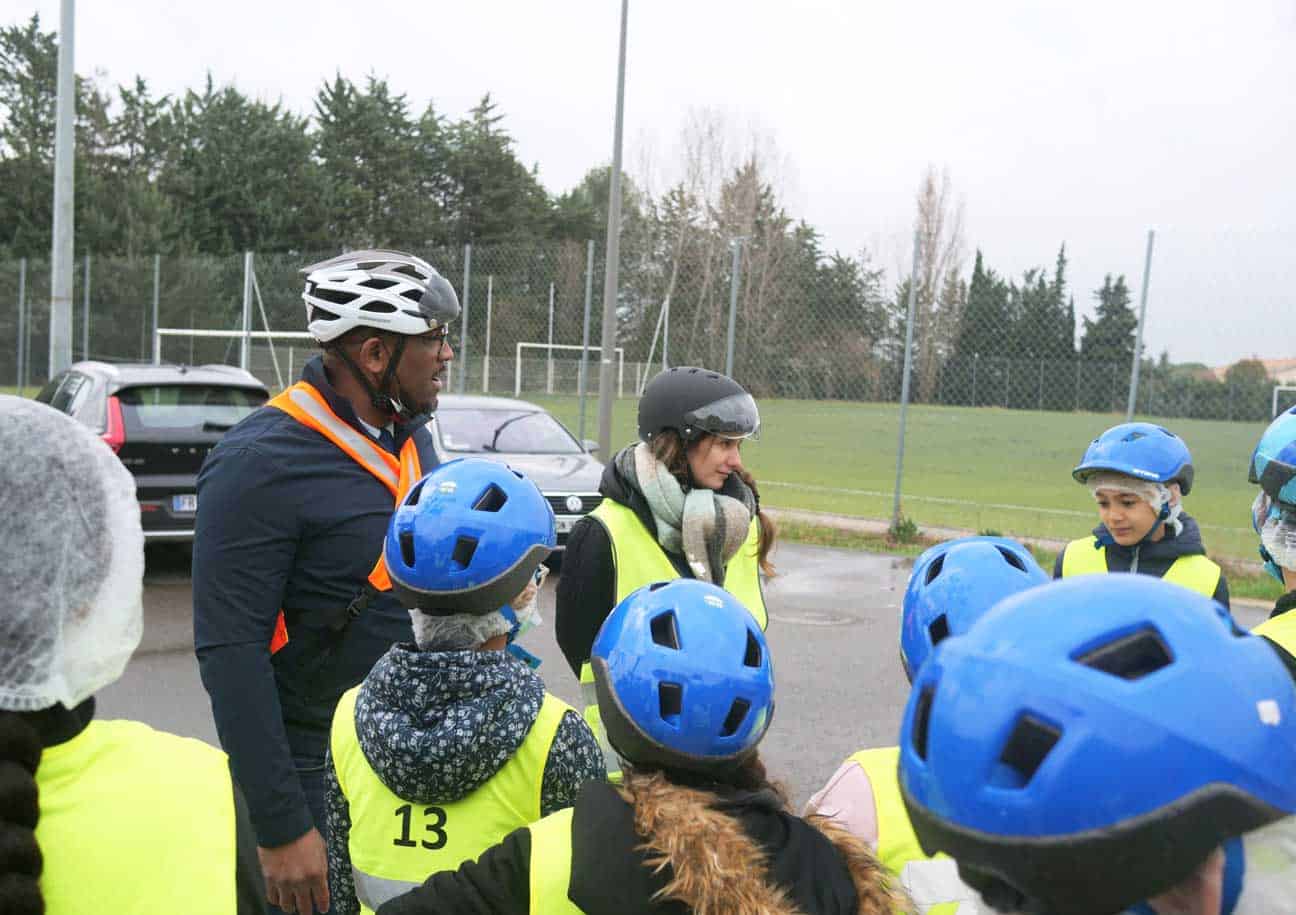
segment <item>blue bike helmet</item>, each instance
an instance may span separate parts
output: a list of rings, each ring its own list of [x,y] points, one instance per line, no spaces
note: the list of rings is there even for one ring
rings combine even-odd
[[[384,546],[384,556],[395,596],[407,606],[435,615],[494,612],[521,593],[538,566],[556,546],[554,514],[548,502],[530,480],[502,463],[467,458],[439,466],[412,487],[391,518]]]
[[[1001,537],[975,536],[948,541],[929,548],[916,561],[903,598],[900,643],[902,665],[910,682],[937,645],[948,636],[964,634],[986,612],[1000,600],[1019,591],[1048,582],[1050,578],[1038,565],[1029,550],[1011,539]]]
[[[635,766],[675,770],[720,777],[735,770],[755,752],[770,723],[775,705],[772,661],[764,635],[747,608],[724,589],[697,580],[681,579],[642,586],[619,603],[603,624],[594,641],[590,659],[602,722],[609,742],[621,757]]]
[[[1181,493],[1187,496],[1193,483],[1194,471],[1191,455],[1183,440],[1163,427],[1152,423],[1135,422],[1121,424],[1107,430],[1090,443],[1080,463],[1073,471],[1073,478],[1083,484],[1092,474],[1103,471],[1112,471],[1142,480],[1159,483],[1179,482]]]
[[[1259,485],[1269,497],[1276,509],[1296,518],[1296,408],[1292,408],[1275,418],[1262,435],[1252,454],[1248,476],[1249,482]]]
[[[1186,877],[1221,843],[1296,812],[1296,686],[1269,643],[1238,630],[1225,608],[1203,596],[1151,576],[1107,575],[1062,580],[1009,597],[978,622],[967,635],[951,640],[918,672],[901,727],[900,787],[917,836],[926,853],[946,852],[958,861],[964,879],[991,897],[1016,899],[1021,907],[1061,915],[1113,913],[1166,890]]]

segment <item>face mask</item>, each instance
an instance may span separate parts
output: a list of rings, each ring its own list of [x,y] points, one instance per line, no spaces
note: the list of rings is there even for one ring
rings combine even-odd
[[[549,571],[546,566],[542,565],[536,569],[532,582],[513,603],[500,608],[500,612],[512,625],[508,637],[507,651],[533,669],[540,667],[541,660],[516,643],[520,637],[540,625],[542,621],[538,604],[539,592]]]

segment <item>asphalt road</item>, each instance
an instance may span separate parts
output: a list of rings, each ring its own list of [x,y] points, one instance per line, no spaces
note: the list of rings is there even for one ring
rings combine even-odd
[[[761,750],[772,776],[784,783],[798,806],[820,787],[845,757],[858,749],[895,743],[908,687],[898,660],[898,616],[910,560],[797,544],[780,544],[773,557],[780,574],[765,588],[777,685],[775,720]],[[192,649],[191,596],[187,552],[181,547],[150,548],[146,578],[144,639],[121,680],[99,693],[99,717],[138,719],[164,730],[217,743],[208,700],[200,682]],[[552,638],[553,576],[540,596],[545,625],[528,635],[522,643],[545,661],[540,670],[551,692],[578,706],[579,687]],[[1234,607],[1238,623],[1250,629],[1265,616],[1261,607]]]

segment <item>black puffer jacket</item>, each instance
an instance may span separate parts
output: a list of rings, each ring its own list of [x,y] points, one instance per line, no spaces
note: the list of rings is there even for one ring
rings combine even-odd
[[[504,651],[423,652],[407,643],[395,645],[380,659],[360,686],[355,706],[356,732],[362,751],[377,777],[395,794],[416,804],[445,804],[461,800],[496,774],[512,757],[529,734],[546,692],[542,680],[530,669]],[[606,778],[602,754],[593,735],[578,714],[569,711],[563,718],[550,749],[541,786],[541,815],[572,805],[583,781]],[[327,768],[328,846],[331,912],[340,915],[359,913],[348,850],[351,816],[330,758]]]
[[[1163,577],[1175,560],[1183,556],[1207,554],[1201,539],[1200,527],[1194,519],[1185,513],[1181,513],[1179,517],[1182,527],[1179,535],[1168,529],[1161,540],[1130,548],[1115,543],[1106,550],[1108,572],[1129,572],[1137,555],[1138,560],[1137,573]],[[1222,571],[1213,598],[1224,606],[1229,607],[1229,593],[1225,576]],[[1068,546],[1058,553],[1053,572],[1054,578],[1061,578],[1064,558]],[[1110,540],[1110,535],[1105,526],[1100,524],[1092,532],[1094,537]]]

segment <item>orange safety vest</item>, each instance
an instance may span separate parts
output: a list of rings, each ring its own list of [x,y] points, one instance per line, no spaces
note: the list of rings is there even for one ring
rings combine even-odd
[[[401,447],[399,457],[393,455],[335,414],[322,394],[313,385],[300,380],[269,401],[266,406],[277,408],[325,437],[374,476],[391,491],[395,506],[399,505],[408,491],[424,474],[424,464],[434,468],[437,463],[431,432],[425,425],[415,430]],[[382,592],[391,590],[391,583],[381,549],[378,558],[368,577],[368,583],[377,591]],[[289,640],[284,613],[281,609],[276,620],[275,629],[270,642],[270,653],[274,654],[285,646]]]

